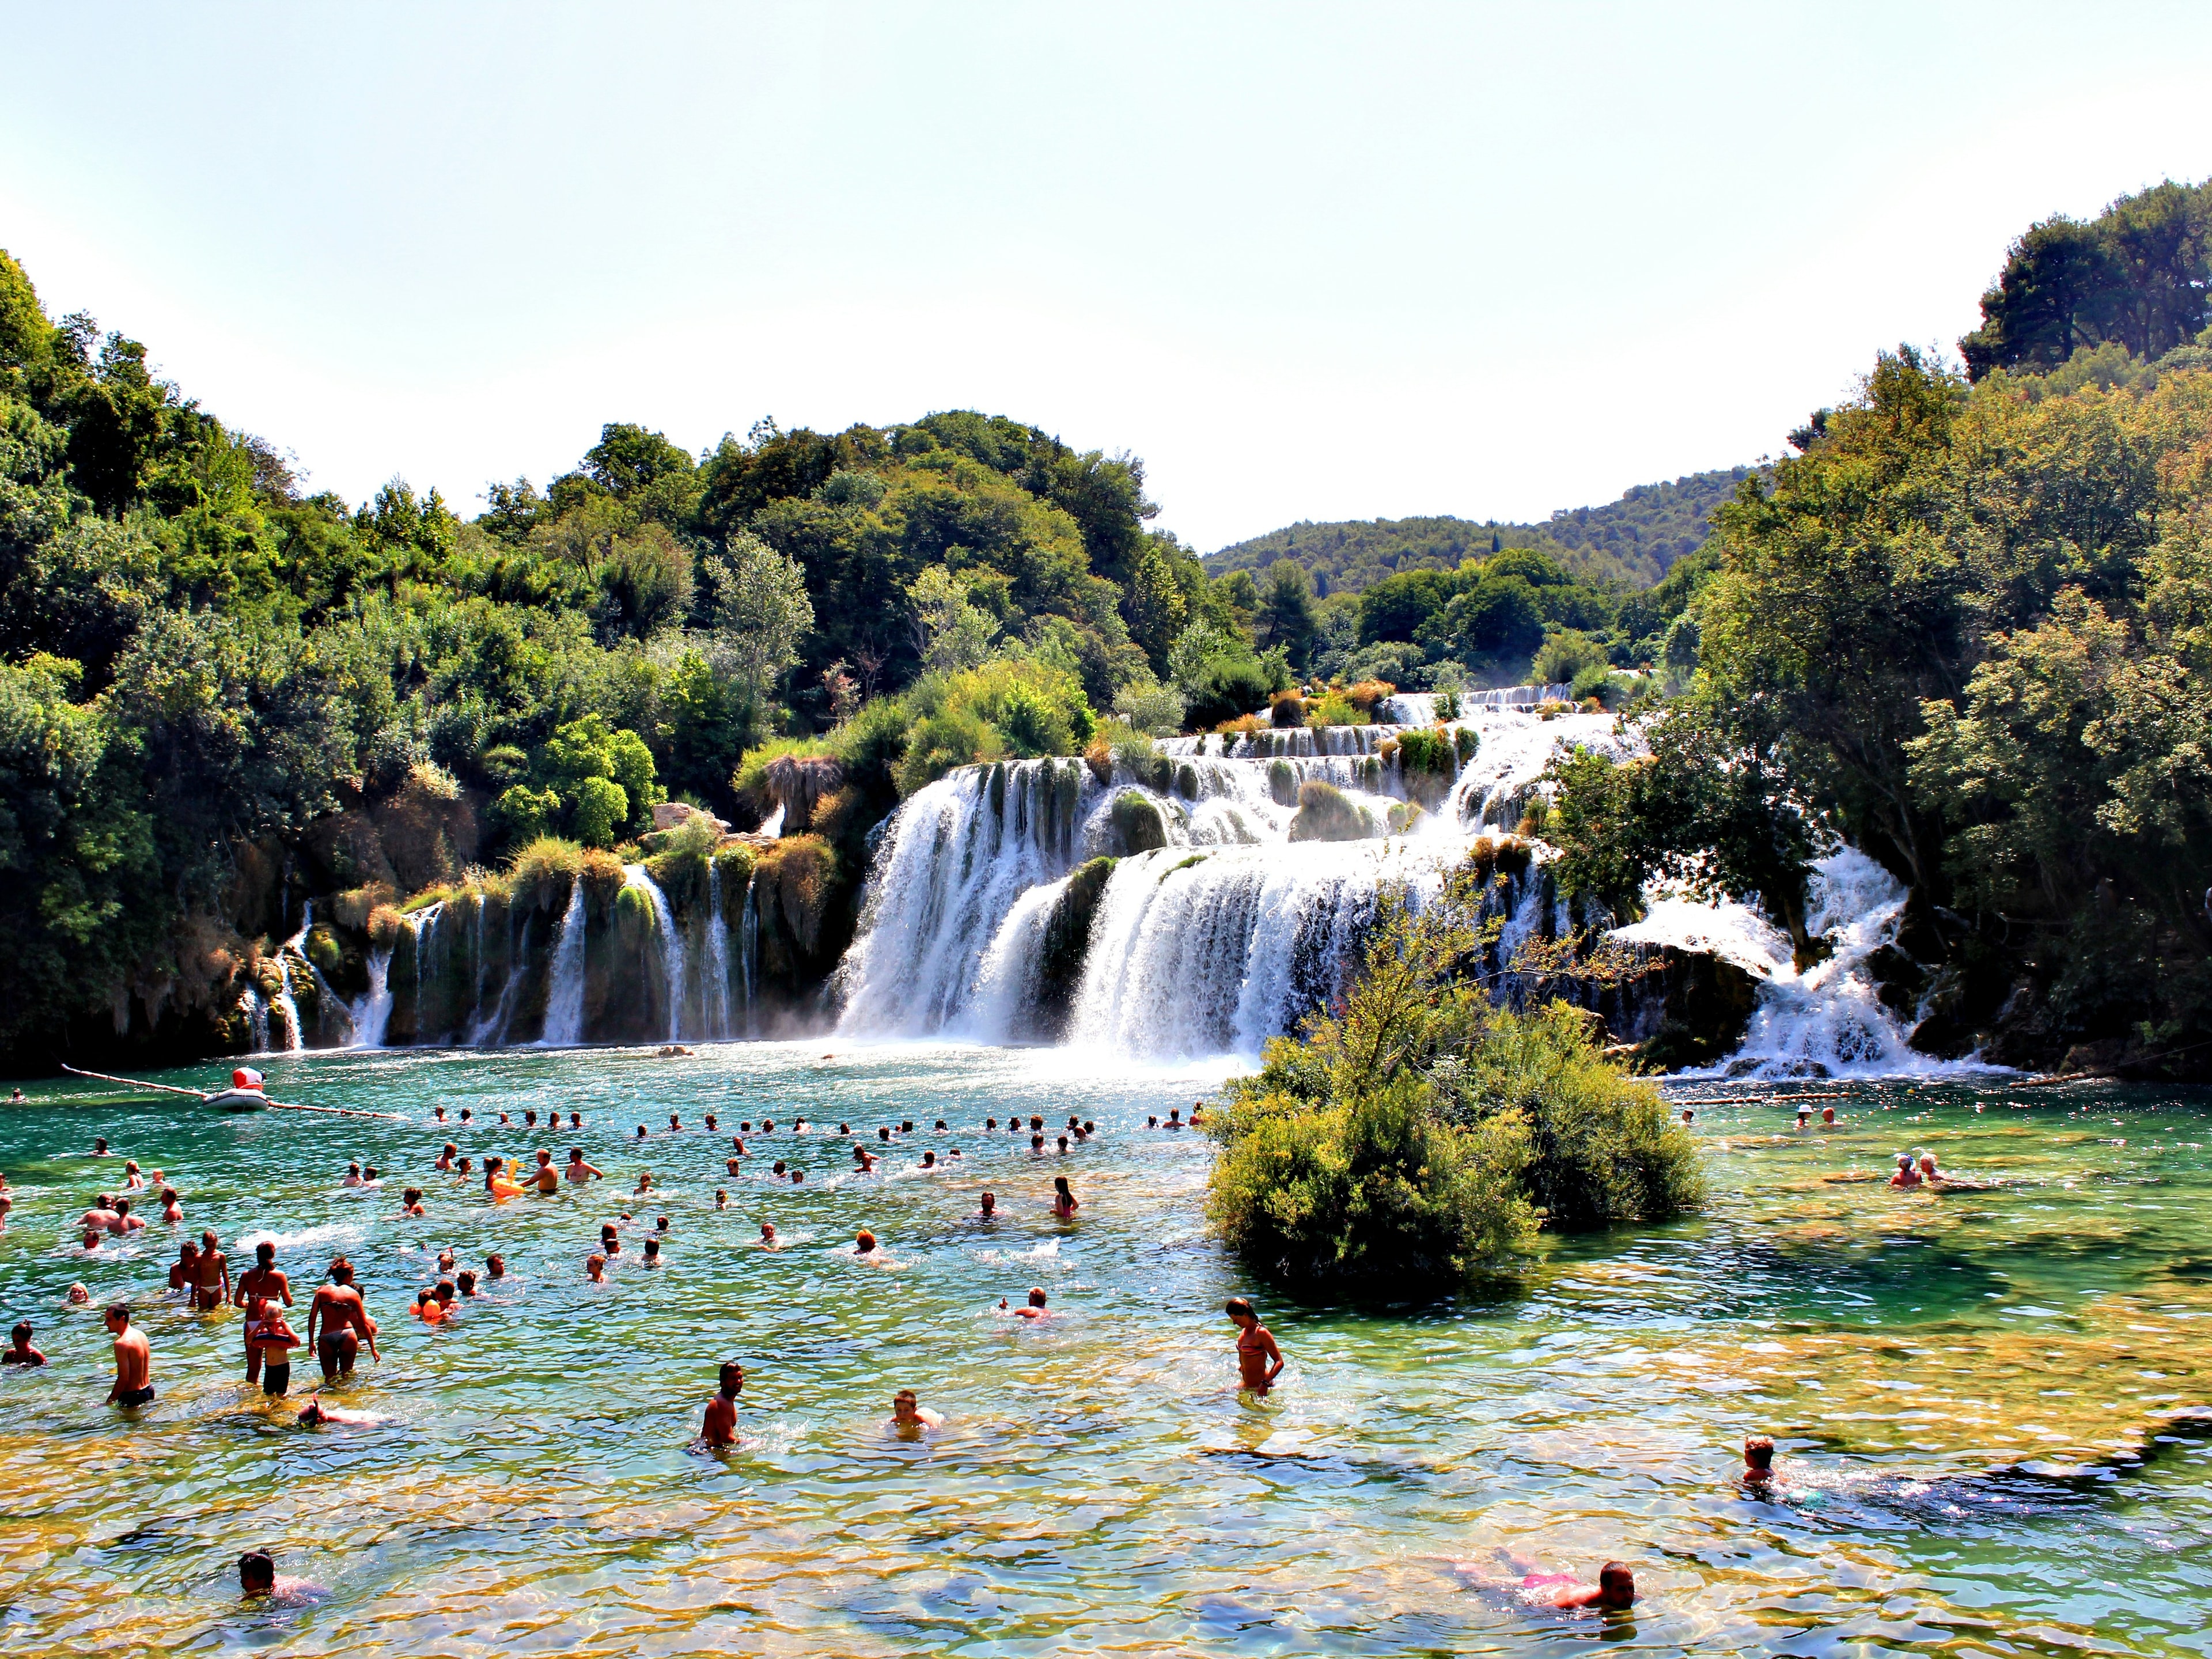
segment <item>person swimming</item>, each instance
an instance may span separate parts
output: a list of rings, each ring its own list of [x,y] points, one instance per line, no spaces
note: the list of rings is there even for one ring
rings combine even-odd
[[[404,1190],[400,1214],[420,1218],[425,1212],[422,1201],[422,1194],[421,1189],[410,1187]]]
[[[889,1427],[906,1437],[913,1437],[924,1431],[942,1429],[946,1419],[943,1414],[931,1408],[921,1407],[915,1391],[909,1388],[898,1390],[893,1403],[893,1415]]]
[[[660,1255],[661,1242],[658,1237],[648,1237],[644,1243],[641,1266],[649,1268],[656,1268],[664,1265]]]
[[[264,1551],[252,1551],[241,1555],[237,1562],[242,1597],[250,1600],[264,1600],[283,1607],[307,1607],[325,1601],[330,1594],[324,1587],[298,1577],[279,1577],[275,1571],[273,1559]]]
[[[919,1167],[924,1170],[933,1170],[938,1167],[935,1151],[926,1151],[922,1157]]]
[[[571,1148],[563,1173],[567,1180],[573,1183],[580,1184],[590,1180],[604,1178],[603,1172],[585,1160],[581,1148]]]
[[[1747,1438],[1743,1446],[1744,1469],[1741,1478],[1745,1487],[1764,1496],[1771,1491],[1773,1480],[1772,1466],[1775,1451],[1774,1443],[1770,1436],[1756,1436]]]
[[[605,1223],[600,1229],[600,1249],[610,1259],[620,1254],[620,1243],[618,1231],[613,1223]]]
[[[734,1361],[722,1363],[718,1370],[718,1390],[707,1405],[700,1433],[707,1446],[724,1449],[734,1443],[736,1437],[736,1407],[744,1383],[743,1365]]]
[[[1073,1194],[1066,1176],[1054,1176],[1054,1195],[1053,1200],[1053,1210],[1056,1218],[1064,1220],[1072,1219],[1081,1206]]]
[[[653,1192],[653,1177],[649,1170],[640,1174],[637,1185],[632,1195],[650,1195]]]
[[[878,1241],[875,1235],[869,1230],[862,1229],[858,1232],[853,1255],[864,1258],[872,1255],[878,1249]]]
[[[1041,1287],[1033,1287],[1028,1292],[1026,1304],[1022,1308],[1012,1310],[1014,1316],[1032,1322],[1048,1320],[1053,1316],[1048,1310],[1047,1292]]]
[[[775,1224],[771,1222],[763,1222],[760,1227],[760,1243],[762,1248],[770,1249],[780,1249]]]
[[[1268,1392],[1286,1363],[1272,1334],[1261,1324],[1249,1299],[1240,1297],[1230,1298],[1224,1307],[1238,1332],[1236,1345],[1241,1388],[1262,1395]]]
[[[981,1194],[979,1207],[979,1218],[986,1220],[994,1219],[996,1205],[994,1194],[987,1188]]]
[[[594,1253],[588,1256],[586,1263],[587,1278],[592,1283],[604,1283],[605,1279],[606,1258],[604,1255]]]
[[[1897,1169],[1888,1181],[1888,1186],[1899,1188],[1917,1188],[1923,1183],[1911,1154],[1901,1153],[1896,1157]]]

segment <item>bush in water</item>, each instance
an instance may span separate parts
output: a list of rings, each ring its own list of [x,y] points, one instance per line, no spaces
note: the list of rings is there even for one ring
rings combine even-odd
[[[1476,920],[1484,874],[1470,861],[1420,913],[1400,894],[1385,894],[1358,975],[1338,1012],[1310,1018],[1300,1036],[1273,1041],[1257,1074],[1230,1083],[1212,1131],[1224,1146],[1210,1181],[1209,1215],[1224,1238],[1260,1271],[1292,1280],[1434,1287],[1465,1279],[1528,1243],[1540,1224],[1565,1228],[1667,1219],[1703,1202],[1703,1180],[1692,1140],[1669,1121],[1655,1086],[1629,1076],[1601,1054],[1586,1015],[1559,1003],[1523,1013],[1493,1006],[1480,968],[1485,936]]]
[[[1372,829],[1361,810],[1344,792],[1321,780],[1307,780],[1299,785],[1297,811],[1290,827],[1287,838],[1292,842],[1322,841],[1337,842],[1368,839]]]

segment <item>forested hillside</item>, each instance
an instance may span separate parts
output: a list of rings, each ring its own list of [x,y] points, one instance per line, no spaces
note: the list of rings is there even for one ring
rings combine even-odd
[[[1317,523],[1305,520],[1232,545],[1206,556],[1206,566],[1218,574],[1238,569],[1261,572],[1279,559],[1288,558],[1308,571],[1320,596],[1358,592],[1391,574],[1415,569],[1449,570],[1468,558],[1509,548],[1534,548],[1584,581],[1646,588],[1659,580],[1679,558],[1698,549],[1709,533],[1709,515],[1752,469],[1738,466],[1632,488],[1610,504],[1558,511],[1544,524],[1482,523],[1449,516]]]

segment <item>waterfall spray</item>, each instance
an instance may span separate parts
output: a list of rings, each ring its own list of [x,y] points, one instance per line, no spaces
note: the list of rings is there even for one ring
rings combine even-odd
[[[581,1042],[585,982],[586,918],[584,885],[580,876],[572,878],[571,893],[560,927],[550,969],[546,1014],[540,1043],[549,1046],[568,1046]]]

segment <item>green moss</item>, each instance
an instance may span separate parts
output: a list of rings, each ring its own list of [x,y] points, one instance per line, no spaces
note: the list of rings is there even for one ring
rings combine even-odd
[[[1298,781],[1296,769],[1287,760],[1275,759],[1269,762],[1267,776],[1271,796],[1277,805],[1287,807],[1295,805],[1297,799]]]
[[[1110,812],[1117,844],[1125,856],[1157,849],[1168,845],[1165,821],[1158,805],[1152,798],[1137,790],[1126,790],[1115,799]]]
[[[1064,1025],[1075,989],[1081,981],[1097,908],[1118,860],[1103,856],[1083,864],[1069,878],[1048,918],[1040,951],[1034,996],[1042,1036],[1056,1037]]]
[[[1370,838],[1370,827],[1364,816],[1343,792],[1319,780],[1309,780],[1299,787],[1298,809],[1290,826],[1288,839],[1292,842],[1347,842]]]

